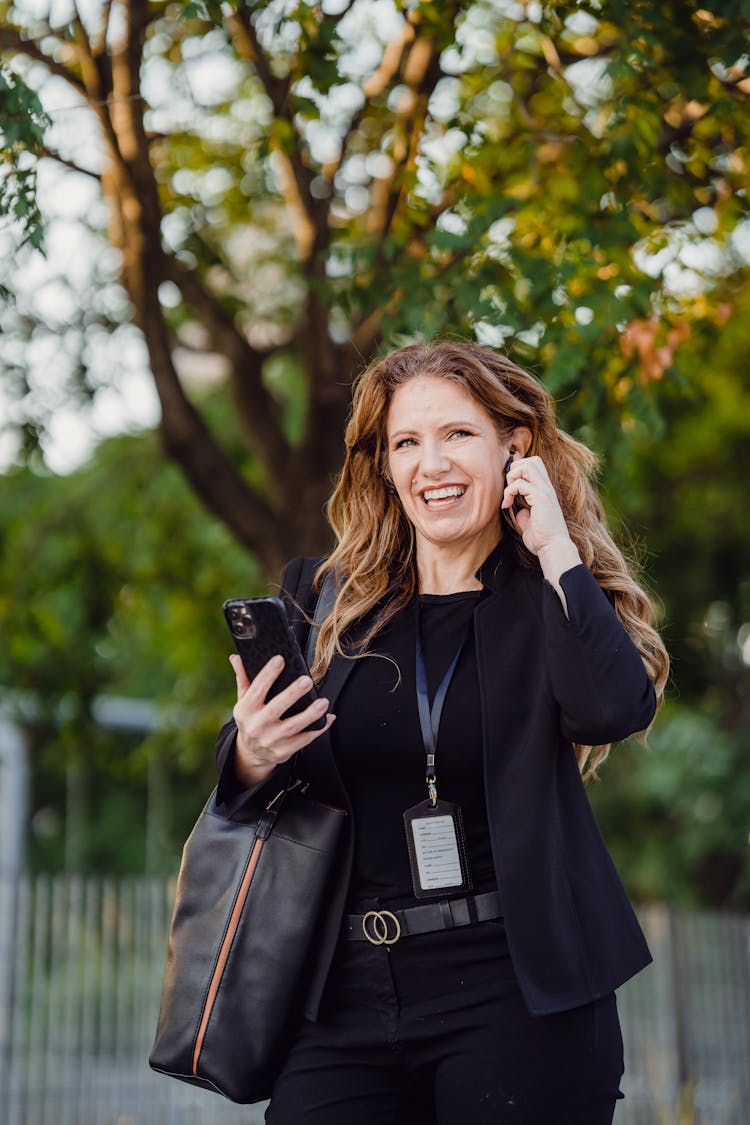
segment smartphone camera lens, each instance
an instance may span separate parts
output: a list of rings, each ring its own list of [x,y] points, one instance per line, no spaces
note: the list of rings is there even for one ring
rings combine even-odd
[[[236,636],[244,638],[253,638],[256,634],[256,626],[251,612],[247,606],[243,605],[230,607],[230,615],[232,631]]]

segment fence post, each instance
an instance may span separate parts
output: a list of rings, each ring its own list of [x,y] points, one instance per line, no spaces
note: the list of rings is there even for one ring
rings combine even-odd
[[[684,958],[678,914],[674,907],[668,907],[667,913],[668,923],[668,941],[671,954],[670,962],[672,983],[673,1023],[677,1080],[678,1106],[691,1076],[690,1054],[688,1036],[689,1014],[687,1010],[687,998],[689,982],[685,972]]]
[[[26,743],[20,728],[3,715],[0,709],[0,1116],[6,1117],[2,1110],[9,1101],[10,1058],[12,1043],[12,1030],[16,929],[18,905],[19,883],[23,868],[26,830],[28,791],[28,767]]]

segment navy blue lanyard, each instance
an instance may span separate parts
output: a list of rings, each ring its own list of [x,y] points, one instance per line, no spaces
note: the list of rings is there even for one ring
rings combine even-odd
[[[429,798],[434,806],[437,800],[436,769],[435,765],[437,740],[442,712],[445,700],[456,666],[469,634],[471,619],[467,626],[465,634],[450,664],[437,689],[431,709],[429,703],[427,676],[422,644],[418,610],[417,615],[416,646],[416,685],[418,709],[422,737],[426,753],[426,780]]]

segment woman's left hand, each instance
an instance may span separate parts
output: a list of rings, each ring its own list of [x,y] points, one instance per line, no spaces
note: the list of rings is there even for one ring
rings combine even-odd
[[[515,458],[508,471],[501,509],[506,509],[511,507],[516,496],[521,496],[529,508],[518,508],[513,512],[526,548],[538,556],[545,577],[559,589],[558,580],[562,573],[581,562],[577,549],[570,537],[562,510],[557,495],[541,457],[536,456],[525,458]]]

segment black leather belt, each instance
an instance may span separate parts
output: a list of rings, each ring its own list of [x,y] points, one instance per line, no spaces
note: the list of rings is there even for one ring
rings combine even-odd
[[[499,893],[493,891],[459,899],[430,903],[399,909],[372,909],[363,914],[345,915],[341,937],[350,940],[366,940],[375,945],[391,945],[401,938],[464,926],[501,917],[502,911]]]

